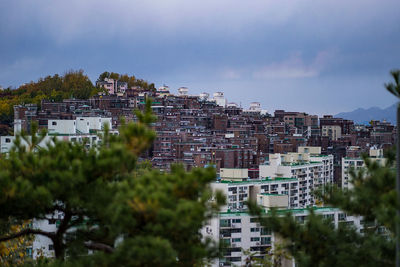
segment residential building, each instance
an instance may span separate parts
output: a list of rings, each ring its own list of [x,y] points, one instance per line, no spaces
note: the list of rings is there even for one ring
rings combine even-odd
[[[351,189],[353,188],[353,184],[351,180],[350,171],[353,170],[357,173],[358,170],[365,168],[365,164],[364,160],[360,157],[345,157],[343,158],[342,159],[342,183],[341,185],[342,189]],[[383,149],[378,149],[374,147],[372,147],[369,151],[369,159],[372,161],[376,161],[381,164],[384,164],[386,161],[383,154]]]

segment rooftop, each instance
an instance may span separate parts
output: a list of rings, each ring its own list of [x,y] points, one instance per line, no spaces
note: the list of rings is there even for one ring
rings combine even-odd
[[[292,178],[278,177],[273,179],[271,178],[256,180],[239,181],[229,180],[221,180],[220,183],[235,184],[246,184],[257,183],[261,183],[279,181],[298,181],[298,179],[296,178]]]
[[[330,207],[308,207],[310,208],[292,209],[283,209],[277,210],[275,211],[279,214],[285,214],[289,213],[296,214],[303,213],[307,213],[311,210],[315,211],[316,213],[331,212],[339,211],[341,209]],[[228,210],[228,211],[219,213],[221,217],[234,216],[251,216],[248,211],[232,211]],[[265,210],[264,211],[265,213],[269,213]]]

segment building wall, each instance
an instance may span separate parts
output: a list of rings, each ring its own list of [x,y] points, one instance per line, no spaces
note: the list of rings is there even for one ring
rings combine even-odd
[[[322,136],[328,136],[331,140],[335,141],[342,137],[342,130],[340,126],[336,125],[325,125],[323,126],[322,127]]]
[[[217,242],[224,242],[227,247],[223,257],[214,261],[211,266],[245,266],[248,256],[244,255],[243,251],[249,251],[256,254],[253,256],[265,256],[268,250],[273,250],[280,240],[279,237],[269,230],[264,228],[258,223],[256,218],[244,212],[221,212],[218,217],[211,219],[205,227],[201,230],[203,237],[210,237]],[[332,208],[314,208],[314,212],[332,220],[333,224],[337,227],[341,224],[352,224],[360,232],[363,230],[362,217],[348,216],[343,212],[338,209]],[[284,209],[277,212],[283,216],[289,212],[295,217],[297,221],[301,223],[306,221],[309,214],[308,209]],[[295,266],[294,260],[286,260],[283,266]]]
[[[76,134],[76,120],[49,120],[48,123],[48,133],[51,134]]]

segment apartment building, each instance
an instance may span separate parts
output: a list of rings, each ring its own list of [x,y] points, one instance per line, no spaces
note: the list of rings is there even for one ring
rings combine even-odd
[[[299,192],[298,197],[298,207],[306,207],[319,204],[319,200],[314,197],[313,191],[317,189],[322,189],[325,185],[333,183],[334,176],[333,173],[333,156],[320,154],[322,148],[316,147],[300,147],[297,153],[277,154],[269,154],[269,161],[265,164],[260,166],[260,178],[264,179],[268,177],[272,179],[280,177],[285,177],[297,179]]]
[[[353,185],[351,181],[350,172],[352,169],[356,171],[361,169],[365,167],[365,163],[363,159],[360,157],[346,157],[342,158],[342,181],[341,185],[342,189],[352,189]],[[371,161],[376,161],[380,163],[380,164],[384,164],[386,160],[384,157],[383,153],[383,149],[378,149],[374,147],[372,147],[369,151],[369,157]]]
[[[110,125],[112,122],[111,118],[91,117],[79,117],[75,120],[48,120],[48,133],[42,141],[37,145],[40,147],[46,147],[48,143],[52,142],[53,138],[64,141],[77,142],[81,143],[85,142],[86,146],[90,147],[101,142],[100,137],[96,134],[100,131],[104,129],[104,125],[106,124]],[[17,135],[13,136],[0,136],[0,153],[8,153],[13,146]],[[14,124],[14,133],[16,134],[21,131],[21,123],[17,119]],[[26,141],[22,139],[21,141],[23,145],[27,146],[28,145]],[[117,130],[111,130],[111,134],[118,134]]]
[[[212,262],[212,266],[246,266],[249,262],[249,256],[245,255],[244,251],[251,252],[255,257],[264,258],[268,252],[272,252],[277,245],[281,242],[278,236],[273,233],[270,229],[262,227],[256,217],[251,216],[245,211],[227,211],[219,213],[218,217],[211,219],[202,230],[203,237],[209,237],[218,242],[223,242],[226,247],[222,257]],[[327,207],[313,207],[314,213],[331,220],[333,224],[337,227],[341,224],[353,225],[358,231],[362,232],[363,226],[363,222],[361,217],[350,216],[338,209]],[[275,195],[271,201],[259,201],[258,203],[264,207],[267,216],[270,207],[274,207],[279,209],[278,214],[284,215],[288,213],[292,214],[298,222],[303,223],[306,221],[309,214],[309,209],[289,209],[283,206],[285,199],[280,197],[279,195]],[[296,266],[293,259],[283,259],[282,266],[292,267]]]
[[[231,211],[240,211],[247,210],[246,201],[257,201],[257,194],[285,195],[288,197],[289,203],[289,207],[296,208],[300,206],[299,202],[300,200],[299,194],[300,188],[299,180],[294,178],[283,178],[257,179],[247,180],[221,178],[221,181],[210,184],[213,190],[218,190],[224,193],[226,196],[227,205],[222,208],[222,210]]]

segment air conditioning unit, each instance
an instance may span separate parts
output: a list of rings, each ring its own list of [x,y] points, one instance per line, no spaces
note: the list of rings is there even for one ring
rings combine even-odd
[[[232,249],[233,248],[236,248],[238,246],[235,244],[231,244]]]
[[[256,227],[260,227],[260,223],[256,223]]]
[[[222,262],[218,264],[220,265],[218,266],[224,266],[224,263]]]

